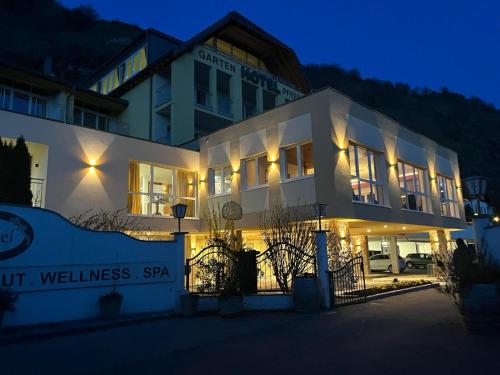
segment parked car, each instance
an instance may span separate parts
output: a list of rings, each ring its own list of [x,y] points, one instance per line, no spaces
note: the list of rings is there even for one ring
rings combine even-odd
[[[406,263],[406,267],[410,269],[415,268],[426,268],[428,264],[432,264],[432,256],[431,254],[419,253],[410,253],[412,254],[408,254],[405,258]]]
[[[370,257],[370,269],[373,271],[387,271],[392,272],[392,263],[389,254],[378,254]],[[400,272],[403,272],[406,267],[406,262],[402,257],[398,256],[399,262]]]

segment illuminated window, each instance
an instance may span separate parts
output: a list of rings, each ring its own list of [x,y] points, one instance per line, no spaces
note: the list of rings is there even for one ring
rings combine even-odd
[[[437,177],[437,182],[439,191],[441,214],[442,216],[460,217],[456,187],[453,179],[452,179],[439,175]]]
[[[216,195],[227,194],[231,193],[231,176],[232,174],[230,166],[219,167],[209,168],[208,172],[209,184],[209,195]]]
[[[247,159],[242,162],[243,167],[242,174],[242,186],[247,189],[258,186],[265,185],[268,183],[268,163],[266,154],[260,156]]]
[[[419,168],[404,162],[400,161],[398,163],[398,177],[400,186],[402,207],[404,209],[423,212],[429,212],[431,211],[429,203],[428,204],[429,196],[427,186],[427,176],[424,169]]]
[[[281,150],[282,160],[281,171],[282,169],[282,179],[286,180],[304,176],[313,175],[314,173],[314,169],[312,149],[312,143],[305,143],[307,144],[296,145],[291,147],[285,148]]]
[[[172,217],[171,205],[178,203],[183,203],[187,205],[186,217],[196,217],[196,201],[197,197],[196,180],[196,172],[177,170],[173,168],[132,161],[129,164],[129,176],[128,213],[137,215],[158,216],[163,216]]]
[[[378,178],[377,167],[377,154],[363,147],[353,144],[349,144],[349,159],[351,180],[352,196],[353,201],[357,202],[381,205],[383,204],[383,197],[382,186]]]
[[[216,47],[222,52],[231,55],[232,49],[232,45],[220,39],[216,39]]]

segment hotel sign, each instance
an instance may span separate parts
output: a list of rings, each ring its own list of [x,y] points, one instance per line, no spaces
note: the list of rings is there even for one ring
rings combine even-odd
[[[245,66],[241,66],[241,73],[242,79],[246,80],[254,84],[265,88],[270,91],[280,94],[281,93],[278,87],[278,82],[276,78],[264,74],[258,71],[249,68]]]
[[[236,68],[235,64],[220,56],[212,53],[200,48],[197,53],[199,58],[225,70],[234,73],[236,72]]]

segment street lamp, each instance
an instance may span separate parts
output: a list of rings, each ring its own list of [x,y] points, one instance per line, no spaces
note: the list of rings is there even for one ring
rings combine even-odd
[[[186,214],[187,206],[186,204],[178,203],[178,204],[171,206],[174,218],[178,219],[178,233],[182,232],[181,231],[181,219],[183,219],[184,218]]]
[[[326,216],[326,214],[327,204],[319,202],[317,202],[313,204],[313,209],[314,207],[315,214],[318,218],[319,226],[319,231],[323,230],[322,229],[321,224],[321,218]]]

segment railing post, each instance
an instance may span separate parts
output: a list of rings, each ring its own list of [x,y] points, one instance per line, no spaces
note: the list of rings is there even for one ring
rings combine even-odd
[[[315,233],[316,248],[317,270],[317,274],[322,295],[322,306],[324,309],[328,309],[331,307],[330,294],[330,289],[328,273],[328,263],[327,244],[326,235],[327,231],[323,230],[316,230]]]

